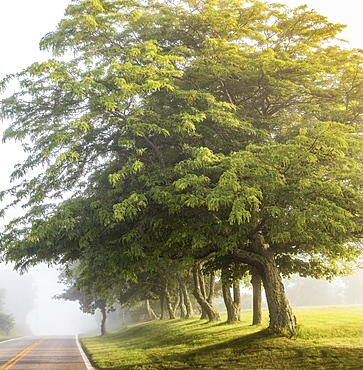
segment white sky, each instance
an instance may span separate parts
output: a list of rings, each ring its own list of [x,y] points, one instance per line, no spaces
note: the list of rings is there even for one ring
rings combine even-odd
[[[0,63],[0,79],[7,74],[19,71],[36,61],[40,61],[49,58],[49,54],[39,51],[38,45],[41,38],[48,32],[54,30],[64,13],[65,8],[70,4],[72,0],[14,0],[8,1],[2,0],[0,8],[0,48],[1,52]],[[349,25],[342,36],[350,41],[350,47],[363,48],[363,0],[307,0],[303,1],[297,0],[285,0],[283,1],[273,1],[284,3],[292,7],[305,4],[314,9],[319,13],[328,17],[330,21]],[[0,189],[8,188],[8,177],[14,164],[21,158],[21,150],[17,144],[0,145]],[[43,266],[43,271],[38,273],[39,280],[48,281],[51,285],[55,284],[57,272],[49,271],[52,276],[45,272]],[[40,296],[51,296],[60,291],[49,290],[49,285],[45,290],[40,286]],[[49,304],[55,306],[46,312],[56,311],[56,303],[49,300]],[[0,132],[5,128],[0,126]]]
[[[71,0],[17,0],[5,1],[3,0],[0,9],[0,48],[1,52],[0,65],[0,77],[5,74],[19,71],[33,62],[45,58],[45,53],[40,53],[38,45],[41,38],[47,33],[54,30],[63,16],[65,8],[70,4]]]
[[[14,0],[8,1],[0,0],[0,48],[1,52],[0,63],[0,80],[7,74],[18,72],[34,62],[48,59],[51,55],[44,52],[40,52],[38,47],[40,39],[47,33],[54,30],[61,19],[67,6],[72,0]],[[48,269],[45,264],[32,269],[32,276],[35,277],[38,289],[36,305],[36,309],[28,316],[28,321],[35,334],[70,333],[87,330],[83,325],[87,322],[88,328],[94,328],[95,320],[88,315],[82,315],[77,303],[53,300],[51,297],[62,292],[63,286],[57,284],[58,271],[54,269]],[[19,162],[22,157],[22,151],[17,143],[2,145],[0,140],[0,190],[8,188],[8,177],[15,163]],[[0,134],[6,126],[3,122],[0,127]],[[17,212],[9,212],[9,219]],[[0,265],[1,270],[11,266]],[[24,279],[24,284],[28,283],[25,274]]]
[[[275,3],[283,3],[291,7],[295,7],[301,5],[308,5],[308,7],[316,10],[320,14],[328,17],[328,19],[332,22],[348,25],[348,28],[343,33],[343,38],[347,39],[350,43],[349,46],[356,48],[363,48],[363,0],[301,0],[276,0]]]

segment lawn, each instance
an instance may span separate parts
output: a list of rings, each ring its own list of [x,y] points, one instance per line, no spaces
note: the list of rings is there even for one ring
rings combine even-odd
[[[265,319],[264,326],[250,326],[252,312],[243,310],[241,323],[228,325],[223,322],[215,323],[207,323],[196,318],[185,320],[156,321],[132,325],[117,332],[108,334],[102,337],[82,337],[82,342],[95,367],[102,369],[123,369],[144,370],[167,369],[181,370],[192,369],[258,369],[262,370],[279,369],[363,369],[363,306],[354,306],[344,307],[311,307],[294,309],[299,325],[297,335],[291,339],[274,336],[266,336],[263,330],[267,326],[268,313],[264,313]]]

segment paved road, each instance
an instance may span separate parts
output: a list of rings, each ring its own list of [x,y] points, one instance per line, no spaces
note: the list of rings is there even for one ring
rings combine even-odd
[[[4,342],[0,342],[0,370],[89,370],[93,368],[87,363],[86,365],[76,341],[76,336],[53,336],[47,337],[32,336]]]

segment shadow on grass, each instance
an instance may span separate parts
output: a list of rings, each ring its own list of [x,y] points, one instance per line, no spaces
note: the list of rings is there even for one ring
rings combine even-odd
[[[207,370],[230,369],[262,370],[283,369],[304,369],[308,370],[313,369],[363,369],[363,348],[340,347],[317,345],[312,342],[301,341],[269,334],[265,329],[258,332],[246,335],[239,338],[189,351],[178,357],[178,362],[185,365],[178,367],[167,367],[167,363],[175,361],[175,356],[165,356],[163,361],[165,365],[155,369],[200,369]]]
[[[155,323],[137,326],[125,332],[109,336],[127,352],[142,351],[143,357],[141,361],[131,360],[128,365],[120,366],[120,361],[112,367],[111,361],[102,369],[113,370],[193,370],[197,369],[210,370],[243,370],[302,369],[306,370],[325,369],[363,369],[363,345],[357,348],[348,344],[342,340],[333,342],[335,338],[330,338],[332,345],[309,339],[298,338],[290,339],[268,333],[265,328],[257,327],[233,325],[224,322],[202,325],[198,320],[188,322],[187,320],[182,323],[177,321],[163,324]],[[230,337],[228,331],[237,330],[238,337]],[[185,331],[185,325],[195,327]],[[220,328],[215,332],[214,327]]]

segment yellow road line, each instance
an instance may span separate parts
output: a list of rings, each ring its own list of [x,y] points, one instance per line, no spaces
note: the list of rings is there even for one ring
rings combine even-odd
[[[33,344],[21,352],[5,364],[4,365],[0,367],[0,370],[5,370],[9,369],[19,361],[25,356],[32,350],[42,342],[49,337],[46,337]]]

